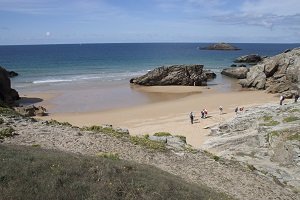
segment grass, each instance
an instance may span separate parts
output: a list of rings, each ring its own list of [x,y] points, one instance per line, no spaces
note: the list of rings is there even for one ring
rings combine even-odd
[[[130,140],[133,144],[142,146],[152,150],[162,151],[166,151],[167,150],[166,145],[164,142],[157,141],[153,141],[148,138],[150,137],[143,136],[145,137],[134,136],[130,136]]]
[[[110,127],[95,126],[94,124],[94,126],[86,127],[81,128],[81,130],[86,131],[91,131],[95,133],[101,133],[109,135],[115,137],[119,138],[123,137],[127,137],[129,136],[128,133],[120,132],[119,132],[114,129]]]
[[[154,133],[154,136],[162,137],[163,136],[172,136],[170,133],[166,132],[156,132],[158,133]]]
[[[284,123],[285,121],[286,123],[295,121],[300,120],[300,118],[295,116],[290,116],[288,117],[283,119]]]
[[[68,122],[60,122],[56,120],[50,119],[52,120],[48,121],[48,125],[57,125],[64,126],[73,127],[71,126],[73,125]]]
[[[8,127],[8,128],[1,129],[0,132],[0,140],[1,140],[7,137],[13,137],[15,135],[14,132],[15,131],[12,127]]]
[[[116,153],[111,153],[103,152],[100,152],[96,153],[96,156],[99,157],[107,158],[113,160],[119,160],[120,159],[118,154]]]
[[[186,145],[185,150],[186,151],[190,153],[196,154],[197,152],[198,154],[198,150],[193,148],[191,145]]]
[[[300,112],[300,109],[295,108],[289,111],[291,113],[297,112]]]
[[[253,166],[254,165],[249,164],[247,164],[247,167],[252,171],[258,170]]]
[[[260,126],[275,126],[279,124],[280,124],[280,122],[272,120],[270,121],[269,121],[265,123],[261,123]]]
[[[268,121],[272,120],[272,116],[265,115],[264,117],[263,115],[263,119],[264,121]]]
[[[300,141],[300,133],[295,133],[297,134],[293,134],[287,137],[287,140],[295,140]]]
[[[0,158],[1,162],[0,169],[0,187],[1,199],[24,199],[28,200],[39,199],[62,199],[66,200],[89,199],[110,199],[114,200],[121,199],[127,200],[136,199],[140,200],[163,199],[196,199],[227,200],[232,198],[222,193],[219,193],[205,186],[188,183],[182,179],[152,166],[144,165],[139,164],[122,160],[114,160],[96,156],[91,157],[75,154],[69,154],[62,152],[30,147],[0,145]]]
[[[186,137],[181,135],[177,135],[174,137],[177,137],[181,139],[185,144],[186,142]]]
[[[7,107],[1,107],[0,105],[0,115],[5,116],[21,116],[20,114],[11,108]]]

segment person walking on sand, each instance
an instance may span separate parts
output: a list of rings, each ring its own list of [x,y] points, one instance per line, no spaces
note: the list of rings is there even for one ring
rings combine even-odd
[[[236,116],[238,112],[238,107],[236,107],[235,110]]]
[[[191,124],[193,124],[194,118],[193,112],[190,112],[190,118]]]
[[[294,99],[296,101],[294,101],[296,104],[299,98],[299,94],[297,94],[299,93],[295,94]]]
[[[282,104],[285,99],[285,98],[282,94],[280,97],[280,105],[282,105]]]
[[[204,118],[206,118],[208,114],[208,112],[205,108],[204,110]]]
[[[224,114],[223,113],[223,107],[221,106],[219,106],[220,115]]]

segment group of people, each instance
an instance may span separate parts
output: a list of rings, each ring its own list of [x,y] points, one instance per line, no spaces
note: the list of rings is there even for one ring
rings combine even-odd
[[[205,119],[207,117],[208,113],[209,112],[205,109],[204,108],[201,112],[201,118]],[[195,116],[194,116],[193,112],[190,112],[190,120],[192,125],[194,122],[194,120]]]
[[[299,98],[299,94],[298,93],[294,95],[294,103],[298,103],[297,102]],[[280,105],[282,105],[284,100],[285,100],[285,96],[281,95],[280,98]]]

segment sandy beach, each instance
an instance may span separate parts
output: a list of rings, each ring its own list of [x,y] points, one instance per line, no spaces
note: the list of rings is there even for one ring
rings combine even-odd
[[[268,94],[263,91],[245,91],[237,90],[221,92],[215,88],[204,87],[176,86],[161,86],[159,87],[139,87],[135,89],[139,92],[147,93],[149,98],[149,102],[139,105],[122,108],[99,111],[79,112],[63,112],[51,113],[51,109],[56,106],[51,103],[59,94],[32,94],[27,94],[33,98],[40,98],[44,100],[36,104],[44,106],[50,111],[49,115],[41,118],[45,120],[54,119],[63,122],[68,122],[78,127],[96,125],[111,124],[116,127],[129,128],[130,134],[135,135],[153,134],[160,131],[169,132],[174,135],[183,135],[187,137],[187,142],[195,147],[200,147],[207,138],[209,133],[209,127],[229,119],[235,116],[234,109],[237,107],[244,107],[244,111],[251,108],[251,106],[278,101],[276,97],[272,94]],[[208,110],[208,116],[205,120],[200,118],[200,113],[204,108]],[[195,116],[195,120],[194,124],[190,124],[189,113],[193,112]],[[224,110],[221,116],[218,107],[222,106]]]

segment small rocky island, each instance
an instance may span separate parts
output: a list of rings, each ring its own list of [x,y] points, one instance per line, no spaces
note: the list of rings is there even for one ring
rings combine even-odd
[[[215,73],[209,70],[204,70],[202,65],[173,65],[171,66],[163,66],[150,71],[146,74],[142,76],[130,79],[130,83],[139,85],[150,86],[162,86],[172,85],[195,86],[207,86],[207,81],[216,77]]]
[[[226,43],[216,43],[218,44],[213,44],[206,47],[198,47],[199,50],[241,50],[241,49],[230,44]]]

